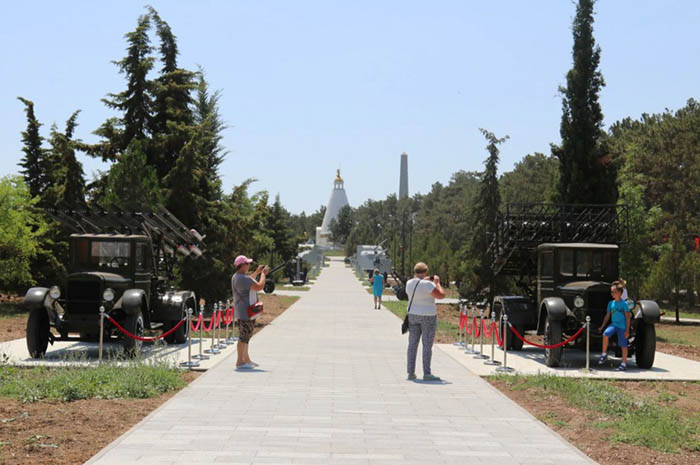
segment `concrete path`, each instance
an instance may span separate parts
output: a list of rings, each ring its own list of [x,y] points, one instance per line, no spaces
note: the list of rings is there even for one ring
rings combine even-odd
[[[484,381],[438,349],[433,352],[433,372],[445,378],[445,383],[406,382],[405,355],[407,337],[400,334],[400,320],[386,310],[371,310],[371,297],[341,261],[333,261],[308,293],[251,340],[251,357],[261,365],[257,371],[235,372],[235,357],[226,358],[86,463],[93,465],[146,464],[342,464],[359,465],[382,464],[587,464],[595,463]]]

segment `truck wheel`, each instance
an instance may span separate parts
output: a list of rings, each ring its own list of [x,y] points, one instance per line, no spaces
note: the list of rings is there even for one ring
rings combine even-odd
[[[548,315],[545,322],[544,341],[545,345],[550,345],[560,343],[562,340],[562,335],[561,322],[557,321],[553,321],[552,322]],[[562,351],[562,347],[551,349],[545,349],[545,362],[548,367],[557,367],[560,363]]]
[[[637,334],[635,342],[635,360],[638,367],[647,369],[652,367],[654,362],[656,341],[655,329],[655,325],[642,322],[637,329]]]
[[[127,315],[124,321],[124,328],[131,333],[138,336],[144,336],[144,322],[142,312],[138,310],[137,314]],[[123,336],[123,348],[128,357],[134,357],[139,354],[142,346],[142,341],[136,340],[124,335]]]
[[[523,341],[519,338],[513,334],[513,332],[509,330],[508,333],[510,340],[508,347],[509,350],[521,351],[523,347]],[[514,325],[519,334],[524,337],[524,328],[521,326],[516,326]]]
[[[274,292],[275,288],[275,282],[270,280],[271,281],[266,281],[264,288],[264,292],[268,294],[272,294]]]
[[[165,337],[165,341],[169,344],[181,344],[187,342],[187,320],[179,328],[169,335]],[[172,328],[180,322],[178,321],[169,321],[164,324],[164,331],[167,332]]]
[[[26,339],[28,351],[32,358],[42,358],[46,352],[49,340],[49,320],[48,315],[45,309],[43,307],[32,309],[28,318],[26,330]]]

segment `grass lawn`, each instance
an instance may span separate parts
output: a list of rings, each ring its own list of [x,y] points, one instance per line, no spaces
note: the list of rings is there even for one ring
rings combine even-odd
[[[690,311],[682,309],[679,312],[679,316],[681,319],[685,318],[692,319],[696,319],[700,320],[700,311]],[[662,308],[662,310],[665,314],[661,316],[666,317],[675,318],[675,309],[671,308]]]
[[[604,464],[624,464],[653,463],[676,464],[696,462],[700,448],[700,383],[607,381],[543,375],[531,376],[509,375],[487,377],[488,381],[575,444],[588,455]]]
[[[329,257],[345,257],[346,255],[344,250],[328,250],[323,252],[323,255]]]

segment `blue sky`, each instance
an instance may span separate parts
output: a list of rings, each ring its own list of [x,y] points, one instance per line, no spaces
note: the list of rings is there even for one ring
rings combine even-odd
[[[561,102],[557,90],[571,64],[571,23],[576,5],[568,0],[439,1],[169,1],[151,1],[178,37],[181,66],[194,69],[201,64],[213,89],[222,89],[221,112],[228,125],[223,142],[229,153],[220,171],[226,191],[250,176],[259,179],[253,189],[278,194],[290,212],[313,211],[328,200],[336,168],[341,167],[350,203],[356,207],[368,198],[379,199],[398,190],[400,153],[409,154],[409,186],[411,193],[428,191],[434,182],[446,182],[456,170],[481,170],[486,153],[479,126],[511,139],[502,146],[501,172],[509,170],[524,154],[549,151],[549,142],[558,142]],[[20,133],[27,123],[17,95],[33,100],[45,136],[54,121],[61,127],[73,110],[82,109],[77,136],[90,143],[97,139],[90,133],[112,114],[100,101],[108,92],[121,92],[126,84],[111,61],[125,56],[124,33],[133,30],[146,2],[124,1],[5,2],[0,27],[3,71],[0,75],[0,176],[17,172],[21,153]],[[607,84],[600,97],[607,126],[620,118],[679,108],[691,97],[697,99],[700,74],[700,1],[599,0],[594,35],[602,50],[601,68]],[[83,155],[82,160],[87,176],[106,166]]]

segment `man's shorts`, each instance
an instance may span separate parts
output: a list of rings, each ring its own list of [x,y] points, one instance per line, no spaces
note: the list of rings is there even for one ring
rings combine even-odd
[[[243,343],[248,344],[254,332],[254,328],[255,322],[252,320],[237,320],[236,323],[239,328],[239,340]]]
[[[616,327],[617,326],[611,325],[605,329],[603,336],[611,337],[615,334],[617,334],[617,342],[619,347],[625,348],[628,346],[628,342],[625,336],[625,329]]]

